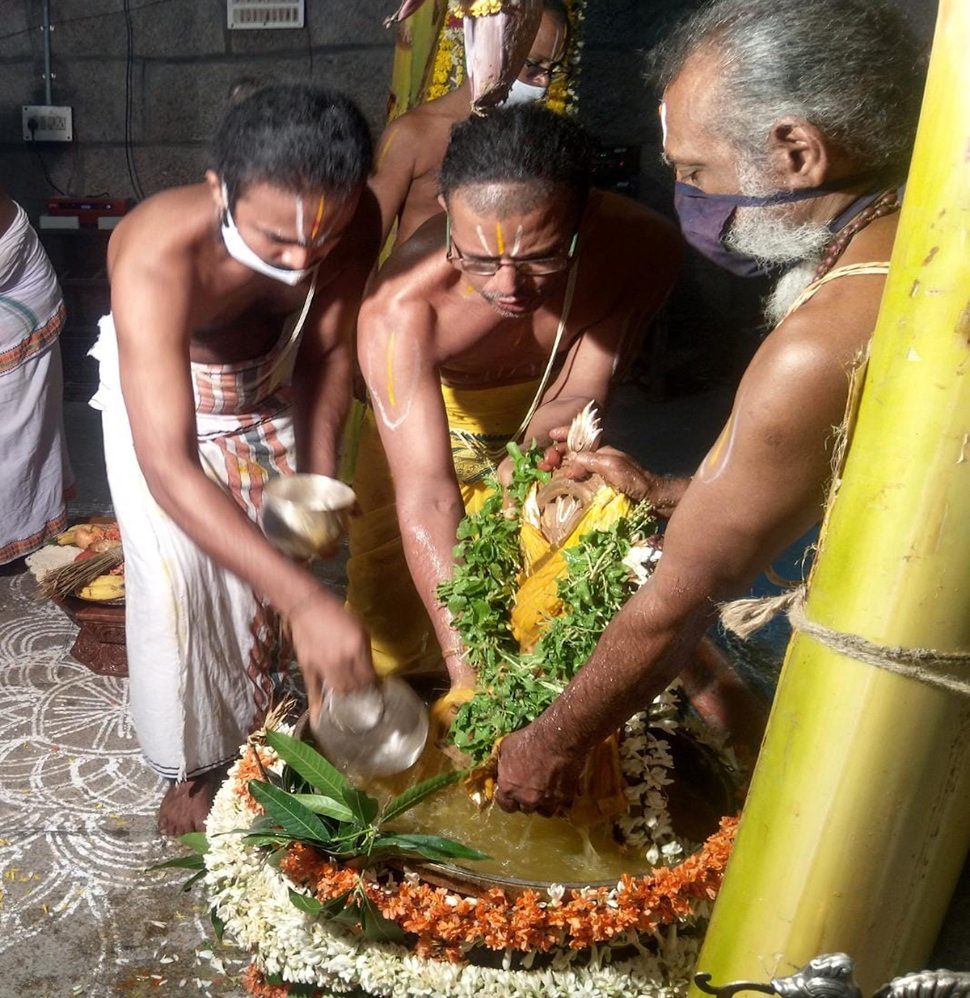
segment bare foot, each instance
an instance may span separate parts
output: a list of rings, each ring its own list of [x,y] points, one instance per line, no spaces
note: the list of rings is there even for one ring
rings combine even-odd
[[[172,781],[159,807],[157,827],[162,834],[174,838],[190,832],[205,831],[205,824],[215,793],[225,778],[229,767],[220,767],[194,778],[179,782]]]

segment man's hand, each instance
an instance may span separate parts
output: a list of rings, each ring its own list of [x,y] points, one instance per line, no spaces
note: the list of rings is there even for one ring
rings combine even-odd
[[[550,745],[538,724],[534,723],[505,737],[499,746],[498,767],[498,781],[494,797],[497,804],[505,811],[536,811],[547,818],[569,807],[579,790],[579,779],[585,760],[583,756]]]
[[[344,693],[373,684],[377,678],[372,662],[368,635],[356,617],[321,587],[300,602],[288,618],[296,657],[304,676],[312,717],[318,712],[324,686],[338,693]]]
[[[569,456],[567,448],[568,427],[558,427],[550,430],[550,436],[555,443],[549,447],[539,465],[541,469],[560,473],[567,478],[580,481],[592,474],[598,474],[612,487],[636,502],[648,499],[661,516],[669,516],[686,490],[690,479],[656,475],[643,468],[630,456],[612,447],[605,446],[593,451],[585,451]]]

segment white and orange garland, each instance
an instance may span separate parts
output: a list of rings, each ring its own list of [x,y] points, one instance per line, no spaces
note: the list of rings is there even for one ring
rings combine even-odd
[[[497,888],[478,898],[430,885],[416,874],[379,867],[368,873],[363,889],[383,916],[398,923],[412,942],[407,946],[364,939],[360,933],[297,909],[289,898],[292,889],[326,902],[358,884],[358,872],[331,862],[308,846],[294,845],[276,869],[267,862],[267,849],[246,844],[237,832],[248,828],[262,810],[247,791],[249,780],[260,776],[254,745],[247,745],[216,797],[207,824],[206,891],[230,938],[252,952],[254,961],[243,981],[253,994],[274,998],[289,995],[288,985],[267,983],[267,976],[337,994],[357,989],[386,998],[460,995],[559,998],[580,994],[629,998],[677,998],[685,992],[711,902],[719,886],[736,828],[736,818],[727,818],[701,849],[675,866],[660,866],[639,879],[624,876],[615,887],[566,892],[554,884],[543,894],[531,890],[512,900]],[[660,786],[641,791],[633,785],[630,799],[649,820],[627,830],[668,863],[681,847],[664,819],[646,801]],[[651,738],[664,750],[666,743],[649,732],[641,714],[627,725],[633,748],[624,757],[624,770],[642,764],[641,779],[666,780],[666,768],[648,764],[658,756],[647,748]],[[266,745],[257,747],[264,766],[279,771],[283,764]]]

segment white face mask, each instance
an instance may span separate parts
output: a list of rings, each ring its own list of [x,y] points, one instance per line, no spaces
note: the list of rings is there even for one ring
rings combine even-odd
[[[507,107],[539,101],[545,97],[548,88],[526,83],[517,78],[512,84],[508,95],[502,106]]]
[[[227,251],[233,259],[255,271],[294,287],[312,273],[316,266],[297,270],[276,267],[266,262],[254,252],[244,240],[234,222],[229,209],[229,200],[226,186],[223,182],[222,193],[225,206],[221,234]]]

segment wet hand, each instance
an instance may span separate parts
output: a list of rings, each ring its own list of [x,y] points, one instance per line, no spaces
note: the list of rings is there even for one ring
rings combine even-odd
[[[611,447],[603,447],[595,451],[577,453],[571,457],[563,469],[563,476],[575,480],[581,480],[592,474],[598,474],[612,487],[637,502],[651,497],[661,479],[647,471],[627,455]]]
[[[554,471],[560,467],[567,453],[568,449],[566,442],[568,436],[569,426],[555,427],[549,433],[550,438],[553,442],[546,448],[542,460],[537,464],[540,469],[546,471]]]
[[[377,679],[372,663],[369,637],[358,619],[331,594],[321,587],[297,604],[288,619],[296,657],[304,676],[312,715],[318,711],[324,685],[340,694],[372,685]]]
[[[498,765],[498,780],[493,800],[505,811],[535,812],[550,817],[568,808],[579,791],[579,779],[584,759],[574,753],[564,752],[549,744],[537,722],[503,738],[499,748]]]

